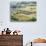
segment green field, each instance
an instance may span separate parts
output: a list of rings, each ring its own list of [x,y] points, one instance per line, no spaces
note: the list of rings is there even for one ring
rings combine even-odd
[[[37,20],[36,17],[36,4],[35,6],[33,5],[26,5],[28,6],[24,6],[22,9],[22,7],[18,8],[15,8],[15,10],[11,11],[10,15],[11,19],[11,21],[36,21]]]

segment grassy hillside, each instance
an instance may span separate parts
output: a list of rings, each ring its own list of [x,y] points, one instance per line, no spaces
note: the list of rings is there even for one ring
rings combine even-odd
[[[36,5],[27,5],[25,6],[17,8],[19,7],[15,8],[13,8],[10,14],[11,16],[11,21],[36,21]],[[16,10],[13,10],[14,9]]]

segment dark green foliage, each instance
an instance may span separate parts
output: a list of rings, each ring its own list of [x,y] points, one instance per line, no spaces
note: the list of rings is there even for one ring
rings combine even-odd
[[[14,16],[11,16],[11,20],[16,21],[18,21],[18,19],[13,17]]]
[[[34,17],[31,19],[27,21],[36,21],[36,18]]]

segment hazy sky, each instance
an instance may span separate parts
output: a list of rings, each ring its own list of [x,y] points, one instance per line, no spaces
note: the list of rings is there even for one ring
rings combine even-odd
[[[16,29],[18,29],[22,31],[23,33],[23,42],[24,44],[28,42],[29,41],[30,41],[35,38],[38,37],[46,37],[46,0],[26,0],[29,1],[36,1],[37,3],[37,21],[35,22],[10,22],[10,9],[9,11],[10,7],[10,2],[12,1],[16,1],[14,0],[0,0],[0,30],[4,30],[3,29],[8,27],[13,31]],[[21,0],[15,0],[18,1],[23,1]]]

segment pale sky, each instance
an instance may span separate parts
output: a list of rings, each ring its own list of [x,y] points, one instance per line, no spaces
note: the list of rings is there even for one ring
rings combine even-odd
[[[10,2],[13,1],[23,1],[21,0],[0,0],[0,31],[3,30],[3,29],[8,27],[13,31],[16,29],[18,29],[22,31],[23,33],[23,42],[24,46],[28,41],[33,41],[31,40],[38,37],[42,37],[45,38],[46,36],[46,0],[27,0],[28,1],[36,1],[37,3],[37,21],[35,22],[10,22],[10,9],[9,11],[10,7]],[[26,1],[26,0],[25,0],[25,1]]]

